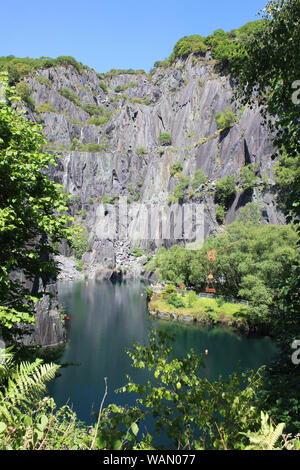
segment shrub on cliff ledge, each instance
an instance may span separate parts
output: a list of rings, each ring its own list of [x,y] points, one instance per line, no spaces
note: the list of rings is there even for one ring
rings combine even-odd
[[[206,53],[207,47],[205,44],[205,38],[199,35],[193,35],[181,38],[175,45],[172,53],[170,57],[171,61],[172,62],[178,58],[183,57],[187,57],[191,53],[195,53],[204,55]]]
[[[158,140],[159,144],[164,146],[168,146],[172,144],[172,136],[168,133],[160,133],[159,137],[158,135]]]
[[[230,127],[235,123],[237,119],[230,107],[227,107],[224,113],[221,111],[218,112],[215,117],[217,128],[220,130],[226,129]]]

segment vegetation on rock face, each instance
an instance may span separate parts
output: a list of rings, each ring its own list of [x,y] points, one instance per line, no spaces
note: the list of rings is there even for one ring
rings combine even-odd
[[[235,123],[237,119],[230,107],[227,107],[224,113],[220,111],[216,114],[215,118],[218,130],[224,130],[230,127]]]
[[[185,191],[189,186],[190,182],[190,178],[186,175],[183,175],[181,172],[177,174],[177,177],[178,183],[175,187],[173,192],[170,196],[168,200],[168,204],[170,204],[176,202],[182,203],[184,198]]]
[[[195,171],[194,177],[192,183],[192,189],[195,190],[199,188],[199,186],[208,184],[207,183],[208,179],[207,177],[201,169],[199,169]]]
[[[80,106],[81,104],[81,102],[78,96],[69,89],[67,88],[62,88],[58,90],[58,92],[59,94],[75,104],[75,105]]]
[[[172,144],[172,136],[168,133],[160,133],[158,137],[158,140],[159,144],[164,146],[168,146]]]
[[[45,69],[57,66],[73,66],[76,70],[80,72],[88,67],[75,60],[72,56],[61,56],[54,59],[47,57],[42,57],[38,59],[27,58],[17,58],[13,56],[8,56],[6,57],[0,57],[0,70],[8,72],[8,81],[9,85],[14,85],[27,75],[33,72],[38,69]]]
[[[233,175],[228,175],[218,180],[216,184],[215,197],[216,202],[223,206],[225,208],[227,208],[230,202],[234,196],[236,192],[237,187],[236,186],[236,177]]]
[[[180,39],[175,45],[171,55],[163,61],[158,61],[153,65],[156,67],[164,67],[169,66],[177,60],[181,58],[185,59],[187,57],[191,54],[198,55],[203,57],[208,51],[211,53],[212,58],[218,60],[222,67],[226,67],[234,70],[243,54],[243,51],[241,45],[252,37],[259,37],[260,32],[264,26],[265,22],[264,20],[259,20],[257,21],[250,22],[240,28],[231,31],[227,33],[220,29],[215,31],[212,35],[205,37],[197,35],[188,36]]]

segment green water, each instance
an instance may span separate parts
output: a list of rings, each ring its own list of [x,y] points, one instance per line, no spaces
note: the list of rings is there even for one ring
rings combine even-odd
[[[205,328],[195,324],[189,325],[154,319],[148,315],[144,291],[145,285],[139,281],[128,281],[120,283],[105,281],[98,283],[89,281],[87,287],[85,282],[60,282],[59,287],[59,300],[70,317],[68,324],[68,341],[61,362],[74,364],[60,370],[61,375],[50,384],[49,391],[59,406],[69,402],[81,420],[91,423],[91,410],[98,411],[105,389],[104,377],[107,377],[108,393],[105,404],[113,403],[122,404],[135,404],[136,394],[116,394],[115,390],[126,384],[126,374],[130,375],[135,382],[143,383],[148,377],[145,371],[133,369],[130,365],[130,359],[125,352],[135,343],[143,344],[147,343],[148,333],[153,327],[176,333],[175,352],[179,356],[183,355],[191,348],[202,354],[208,348],[208,356],[204,356],[205,366],[202,374],[211,380],[221,375],[225,378],[239,366],[242,370],[258,367],[269,362],[275,354],[275,347],[269,338],[244,338],[225,328]]]

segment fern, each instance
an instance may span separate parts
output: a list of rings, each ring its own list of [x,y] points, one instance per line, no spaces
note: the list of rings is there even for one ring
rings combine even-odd
[[[44,395],[46,391],[46,384],[49,380],[53,379],[59,366],[54,364],[42,364],[42,360],[38,359],[32,363],[27,362],[23,362],[19,364],[15,364],[13,358],[13,354],[6,351],[4,357],[2,351],[2,360],[0,370],[1,387],[0,390],[0,421],[8,425],[14,423],[18,417],[27,411],[31,412],[34,407]]]
[[[67,406],[61,407],[54,413],[56,406],[54,400],[46,395],[46,383],[53,378],[59,366],[54,364],[43,364],[41,360],[37,359],[33,362],[22,362],[16,365],[13,353],[9,350],[0,350],[0,450],[37,450],[84,449],[89,448],[91,441],[90,429],[78,421],[75,413]]]
[[[258,432],[254,432],[240,433],[248,437],[251,445],[247,446],[245,450],[273,450],[281,448],[275,446],[278,440],[282,435],[285,423],[280,423],[274,428],[268,415],[261,412],[261,428]]]

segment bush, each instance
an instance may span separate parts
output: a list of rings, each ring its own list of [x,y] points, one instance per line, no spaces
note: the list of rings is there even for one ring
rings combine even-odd
[[[109,116],[103,117],[98,117],[94,116],[94,117],[89,118],[87,122],[89,126],[90,125],[94,125],[99,126],[103,125],[109,121]]]
[[[138,86],[138,83],[136,82],[131,82],[122,86],[117,86],[114,91],[118,93],[122,91],[124,91],[129,88],[132,88]]]
[[[58,113],[58,111],[52,104],[48,103],[44,103],[36,107],[36,111],[39,113],[50,113],[50,112],[54,113]]]
[[[160,145],[166,146],[171,145],[172,141],[172,136],[170,134],[166,133],[161,133],[158,137],[158,141]]]
[[[253,166],[250,164],[245,166],[240,169],[240,180],[241,186],[243,190],[248,190],[254,187],[256,183],[257,179],[257,177],[255,174],[258,165]]]
[[[108,93],[108,86],[103,82],[99,82],[99,84],[98,84],[101,89],[106,93]]]
[[[176,308],[180,308],[184,307],[184,304],[181,295],[180,297],[177,293],[173,293],[168,297],[167,302],[168,304],[172,305]]]
[[[143,104],[143,102],[141,98],[136,97],[131,99],[131,103]]]
[[[195,190],[201,185],[203,185],[207,184],[208,179],[207,177],[201,169],[197,169],[199,170],[196,170],[192,184],[192,189]]]
[[[36,78],[39,83],[45,86],[50,89],[51,87],[51,82],[48,78],[41,76],[39,76]]]
[[[182,164],[179,162],[175,163],[174,163],[172,167],[170,172],[171,176],[173,176],[178,173],[180,173],[183,169]]]
[[[163,299],[167,299],[170,295],[174,293],[177,294],[177,290],[175,286],[172,284],[168,284],[164,290],[163,289],[162,295],[161,293]]]
[[[188,305],[189,307],[193,307],[193,306],[197,300],[198,299],[197,296],[196,292],[192,290],[191,289],[188,293],[187,297],[188,299]]]
[[[143,155],[147,153],[147,149],[144,147],[141,147],[137,148],[137,154],[139,155]]]
[[[218,224],[223,224],[225,219],[225,214],[226,212],[223,206],[222,205],[218,205],[216,209],[216,219]]]
[[[231,107],[227,107],[224,113],[221,111],[218,112],[215,117],[217,128],[220,130],[226,129],[230,127],[235,123],[237,119],[236,117],[230,108]]]
[[[103,108],[93,103],[86,103],[81,105],[82,109],[86,112],[92,116],[97,116],[107,114],[107,111]]]
[[[179,40],[175,45],[172,53],[170,59],[172,63],[178,58],[183,57],[183,58],[187,57],[191,53],[197,53],[202,55],[206,53],[207,47],[205,44],[205,38],[199,35],[190,35],[192,36],[185,37]]]
[[[225,208],[228,206],[236,192],[236,177],[233,175],[229,175],[220,179],[216,184],[215,198],[216,202],[217,202]]]
[[[30,88],[28,84],[24,82],[19,82],[16,86],[16,91],[17,93],[21,98],[29,107],[32,111],[33,109],[34,111],[35,105],[34,101],[30,94]]]
[[[62,88],[58,90],[58,93],[62,96],[75,104],[75,105],[80,106],[81,104],[80,98],[68,88]]]
[[[100,152],[102,150],[102,146],[100,144],[94,143],[89,143],[85,145],[85,151],[92,153]]]
[[[178,181],[179,181],[178,185],[174,188],[173,194],[169,197],[168,201],[168,205],[174,202],[182,202],[184,198],[184,194],[190,183],[190,178],[187,176],[180,173],[178,176]]]

